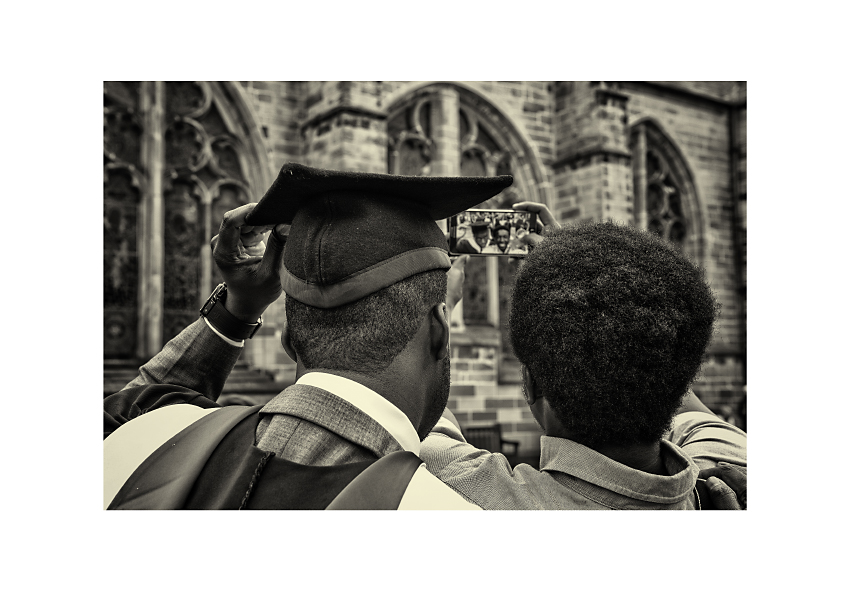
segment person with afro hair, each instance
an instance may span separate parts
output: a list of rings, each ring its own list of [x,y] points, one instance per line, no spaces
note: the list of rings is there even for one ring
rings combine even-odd
[[[588,223],[561,229],[544,206],[521,202],[513,208],[538,212],[547,230],[545,237],[532,233],[526,240],[533,248],[516,273],[510,315],[510,340],[521,367],[524,396],[534,417],[543,430],[539,471],[526,463],[512,467],[503,454],[477,449],[466,442],[456,421],[448,410],[423,444],[422,455],[430,471],[470,501],[486,509],[695,509],[715,503],[722,508],[746,508],[746,434],[713,414],[690,390],[710,341],[719,306],[699,267],[655,234],[612,223]],[[701,497],[696,487],[701,468],[709,482]],[[729,472],[732,467],[731,489],[715,477]],[[728,494],[734,500],[725,506],[717,501]]]

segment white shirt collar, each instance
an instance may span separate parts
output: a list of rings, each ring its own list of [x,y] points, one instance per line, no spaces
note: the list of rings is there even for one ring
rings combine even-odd
[[[404,450],[414,452],[418,457],[420,450],[420,440],[416,430],[403,412],[378,393],[356,382],[340,376],[319,372],[310,372],[300,377],[295,383],[312,386],[324,390],[341,398],[369,416],[384,428],[400,445]]]

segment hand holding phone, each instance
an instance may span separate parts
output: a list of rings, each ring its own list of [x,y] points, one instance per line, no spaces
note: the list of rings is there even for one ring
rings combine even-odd
[[[538,225],[539,231],[532,230],[527,234],[521,238],[531,250],[539,244],[543,238],[542,234],[561,228],[560,224],[555,219],[548,207],[541,203],[527,201],[514,204],[513,210],[525,210],[536,214],[538,218]]]

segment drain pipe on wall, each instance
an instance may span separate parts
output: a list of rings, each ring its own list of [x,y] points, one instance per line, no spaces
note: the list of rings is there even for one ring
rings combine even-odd
[[[729,112],[730,176],[732,203],[732,227],[734,254],[736,289],[739,299],[738,322],[739,320],[743,386],[746,391],[747,377],[747,334],[746,311],[747,289],[746,282],[744,278],[742,241],[744,233],[742,228],[740,204],[739,167],[740,156],[739,143],[739,136],[740,110],[746,108],[746,101],[730,105]]]

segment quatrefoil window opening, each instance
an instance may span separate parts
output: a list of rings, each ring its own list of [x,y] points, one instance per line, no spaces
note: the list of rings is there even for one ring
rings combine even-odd
[[[667,163],[661,155],[650,149],[647,153],[647,218],[648,228],[664,239],[679,247],[684,243],[688,231],[682,209],[681,196],[678,187],[672,177]]]

